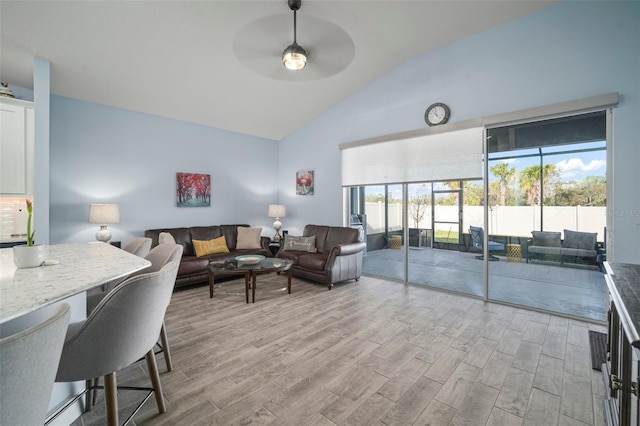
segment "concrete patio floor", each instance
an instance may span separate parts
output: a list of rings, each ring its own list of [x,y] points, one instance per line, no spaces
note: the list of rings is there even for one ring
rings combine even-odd
[[[591,266],[545,262],[525,263],[524,259],[519,263],[508,262],[505,256],[497,256],[501,260],[489,262],[489,300],[527,307],[597,322],[606,322],[607,302],[604,274]],[[483,296],[483,261],[476,259],[477,253],[438,249],[409,247],[408,283],[421,285],[481,297]],[[364,256],[363,271],[364,275],[384,277],[404,281],[404,264],[403,259],[405,247],[399,249],[386,249],[370,251]]]

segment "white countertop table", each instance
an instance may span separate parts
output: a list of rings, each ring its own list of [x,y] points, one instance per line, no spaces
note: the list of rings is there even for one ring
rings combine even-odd
[[[22,269],[17,269],[13,262],[13,248],[0,249],[0,324],[108,282],[121,278],[150,266],[151,262],[106,243],[98,242],[54,245],[46,245],[46,259],[60,261],[56,265]]]

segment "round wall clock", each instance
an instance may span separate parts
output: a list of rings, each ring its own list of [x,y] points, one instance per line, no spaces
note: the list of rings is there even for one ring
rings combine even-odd
[[[441,103],[434,103],[427,108],[425,112],[425,122],[430,126],[445,124],[448,120],[450,115],[450,111],[449,107],[445,104]]]

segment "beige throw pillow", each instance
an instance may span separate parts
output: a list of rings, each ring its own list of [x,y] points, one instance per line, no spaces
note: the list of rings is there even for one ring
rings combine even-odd
[[[262,228],[237,227],[237,236],[236,249],[262,249],[260,244]]]
[[[171,233],[167,232],[161,232],[159,235],[159,239],[158,243],[161,244],[176,244],[176,243],[175,239]]]
[[[307,237],[286,235],[283,246],[283,251],[289,250],[292,251],[297,251],[316,252],[315,239],[315,235]]]

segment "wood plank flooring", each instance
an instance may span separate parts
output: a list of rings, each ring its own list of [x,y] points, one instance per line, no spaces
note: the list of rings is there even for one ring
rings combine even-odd
[[[588,330],[606,331],[603,326],[502,305],[370,277],[336,285],[331,292],[323,286],[294,278],[291,296],[286,293],[285,277],[274,275],[259,276],[255,304],[245,304],[242,279],[216,284],[214,299],[209,299],[207,286],[175,292],[165,318],[173,355],[174,370],[167,373],[162,354],[157,356],[168,412],[159,416],[153,397],[133,419],[136,425],[495,425],[603,425],[604,387],[600,372],[591,369]],[[148,386],[149,382],[144,361],[118,372],[118,384]],[[99,404],[76,421],[75,425],[105,424],[103,396],[99,396]],[[140,394],[132,391],[119,391],[121,421],[133,410]]]

